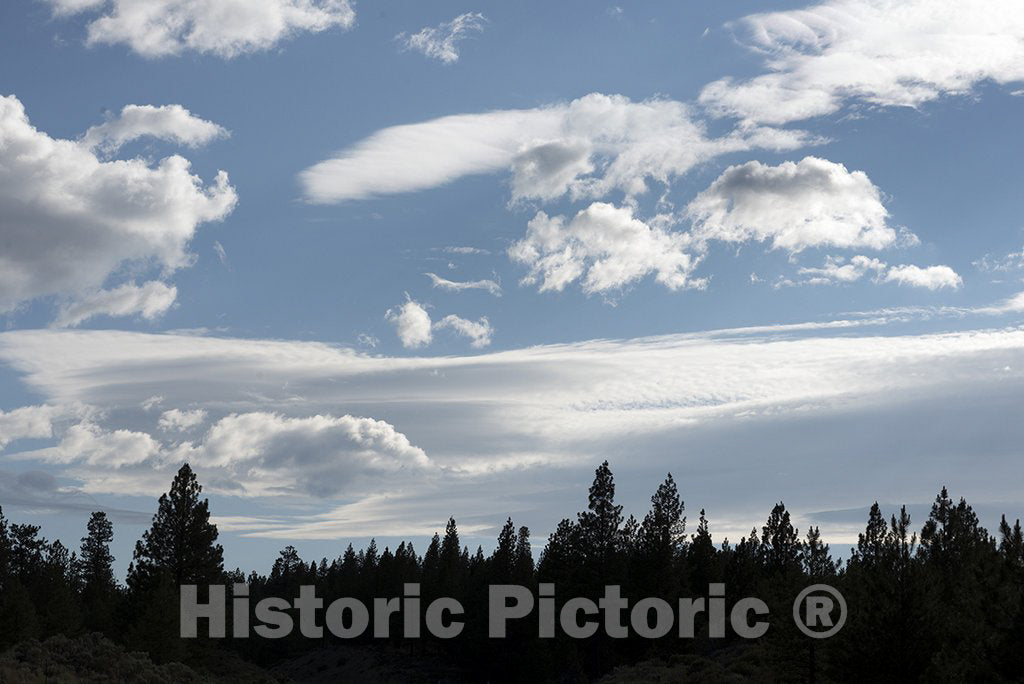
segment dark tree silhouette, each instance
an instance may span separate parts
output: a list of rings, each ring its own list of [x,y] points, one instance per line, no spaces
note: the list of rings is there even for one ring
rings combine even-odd
[[[671,474],[657,488],[642,521],[623,514],[607,462],[596,469],[585,510],[558,523],[535,565],[528,530],[509,519],[498,529],[493,553],[468,553],[453,517],[420,557],[407,541],[379,549],[374,539],[361,551],[349,544],[336,559],[304,560],[293,545],[283,549],[266,574],[224,571],[221,548],[196,476],[185,464],[160,502],[151,527],[137,544],[126,592],[114,580],[109,546],[114,531],[105,513],[92,513],[78,558],[59,542],[45,540],[35,524],[9,524],[0,509],[0,649],[25,640],[101,629],[131,650],[145,651],[157,662],[178,660],[209,672],[219,666],[223,681],[232,681],[231,658],[242,657],[263,665],[305,657],[311,650],[338,647],[337,638],[307,639],[296,630],[286,639],[184,640],[177,637],[179,584],[248,583],[252,604],[268,596],[294,599],[301,585],[313,585],[326,603],[348,595],[364,602],[402,596],[405,584],[420,583],[423,606],[438,596],[454,596],[466,608],[464,632],[456,640],[402,639],[403,616],[389,616],[389,645],[371,636],[378,625],[343,647],[446,664],[468,681],[583,681],[596,679],[622,666],[608,681],[635,681],[655,678],[676,681],[1019,681],[1024,670],[1024,538],[1019,521],[1000,520],[998,541],[981,526],[972,507],[942,489],[918,536],[905,506],[887,522],[877,501],[868,511],[866,526],[846,562],[836,562],[816,525],[809,526],[802,540],[782,502],[773,507],[764,524],[734,545],[727,540],[716,547],[703,509],[694,534],[684,541],[683,502]],[[771,628],[761,640],[748,641],[729,631],[713,639],[706,614],[697,615],[693,639],[610,638],[602,632],[581,641],[557,632],[554,639],[538,639],[533,616],[510,625],[506,640],[488,639],[486,625],[488,584],[516,583],[538,592],[540,582],[557,585],[556,612],[571,597],[599,598],[607,585],[619,585],[628,601],[659,595],[674,604],[678,597],[702,597],[719,582],[726,584],[726,608],[741,597],[756,596],[769,603]],[[847,625],[838,636],[822,641],[808,639],[791,624],[792,600],[802,587],[823,582],[840,589],[849,606]]]
[[[218,535],[216,526],[211,523],[208,500],[199,498],[202,488],[190,466],[186,462],[180,468],[171,484],[170,491],[160,497],[157,511],[150,528],[136,544],[133,561],[128,574],[128,586],[135,591],[153,587],[159,573],[167,573],[174,585],[191,584],[208,584],[220,581],[223,575],[223,547],[216,543]]]

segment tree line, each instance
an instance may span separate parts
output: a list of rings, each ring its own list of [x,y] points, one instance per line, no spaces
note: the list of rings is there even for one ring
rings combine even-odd
[[[701,509],[694,532],[688,534],[684,503],[671,473],[657,489],[643,518],[626,517],[615,499],[615,480],[606,461],[597,468],[584,511],[559,522],[535,561],[529,528],[505,521],[490,555],[462,544],[454,517],[420,554],[409,541],[381,550],[374,540],[358,551],[350,543],[338,557],[304,560],[292,545],[283,549],[266,574],[224,569],[223,550],[195,473],[185,463],[159,502],[150,528],[136,544],[125,585],[116,581],[110,547],[114,528],[104,512],[92,513],[77,551],[40,537],[38,525],[8,523],[0,509],[0,651],[24,640],[98,632],[132,650],[147,652],[155,662],[210,663],[226,650],[263,667],[336,642],[336,637],[310,641],[297,633],[282,639],[238,638],[181,640],[178,636],[178,586],[248,583],[251,606],[264,597],[295,598],[301,585],[313,585],[326,603],[346,595],[370,604],[374,598],[402,597],[405,583],[420,583],[423,604],[442,596],[455,598],[464,606],[466,627],[457,639],[403,639],[398,615],[389,645],[415,658],[442,658],[459,667],[469,681],[587,681],[640,661],[674,663],[691,675],[700,672],[777,681],[1018,681],[1024,673],[1024,543],[1019,520],[1011,525],[1004,516],[996,536],[990,535],[966,500],[955,501],[943,487],[922,527],[916,531],[905,507],[886,521],[877,502],[847,559],[837,560],[815,526],[799,534],[783,502],[775,505],[762,526],[736,542],[713,543],[708,518]],[[709,637],[706,616],[698,615],[694,638],[682,639],[673,631],[661,639],[613,638],[600,631],[589,639],[538,639],[535,620],[514,621],[505,640],[487,637],[487,586],[517,583],[536,590],[539,583],[555,583],[558,601],[580,596],[598,600],[607,585],[618,585],[627,599],[659,597],[674,605],[680,597],[705,596],[711,583],[725,583],[729,602],[751,595],[768,603],[770,628],[763,638],[751,642],[729,632],[723,640]],[[791,603],[802,588],[823,581],[843,593],[849,610],[845,628],[828,640],[810,639],[794,626]],[[358,645],[380,649],[370,629]]]

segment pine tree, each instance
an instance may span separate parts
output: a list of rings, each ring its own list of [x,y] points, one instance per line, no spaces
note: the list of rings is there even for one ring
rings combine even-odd
[[[105,512],[93,512],[87,524],[87,536],[81,539],[79,563],[79,571],[83,587],[83,596],[106,600],[115,592],[116,586],[112,567],[114,559],[110,552],[109,546],[113,539],[113,528]]]
[[[881,562],[884,556],[889,530],[877,501],[870,507],[868,523],[865,532],[858,535],[857,549],[853,552],[853,558],[858,562],[869,566]]]
[[[761,544],[761,551],[764,564],[769,573],[791,572],[800,568],[802,560],[803,552],[797,529],[792,526],[789,513],[781,501],[773,509],[765,525],[762,529]]]
[[[1012,528],[1009,525],[1004,514],[1001,519],[1000,526],[1000,541],[999,550],[1012,568],[1020,569],[1024,568],[1024,537],[1019,519],[1016,520]]]
[[[684,506],[670,472],[651,498],[651,508],[645,517],[640,528],[640,543],[645,555],[650,561],[661,564],[663,569],[667,569],[676,558],[680,556],[684,548],[685,518],[683,514]]]
[[[512,572],[512,579],[515,583],[526,586],[533,584],[535,568],[530,541],[530,532],[528,527],[520,526],[517,533]]]
[[[614,503],[615,490],[614,479],[606,460],[595,470],[595,477],[588,494],[588,512],[578,513],[578,523],[588,570],[593,574],[602,570],[607,570],[606,565],[612,562],[618,547],[619,531],[623,521],[622,506]]]
[[[710,583],[722,581],[718,563],[718,553],[714,546],[709,530],[709,526],[704,509],[701,509],[697,532],[693,535],[687,550],[687,564],[689,568],[691,587],[698,595],[706,591]]]
[[[38,536],[41,527],[29,524],[12,524],[9,528],[11,543],[11,558],[10,562],[11,574],[20,580],[26,587],[32,584],[34,580],[42,574],[44,567],[44,556],[47,545],[46,539]]]
[[[5,585],[8,581],[12,572],[11,563],[12,563],[13,543],[10,535],[8,522],[3,513],[2,505],[0,508],[0,595],[3,592]]]
[[[834,576],[836,571],[836,565],[831,557],[829,545],[822,542],[819,528],[815,526],[808,529],[805,547],[806,551],[803,559],[805,572],[811,579],[818,580]]]
[[[441,537],[435,532],[424,555],[422,563],[422,593],[425,602],[440,596],[440,576],[441,572],[440,561]]]
[[[157,573],[167,573],[174,585],[192,584],[205,585],[221,582],[223,575],[223,547],[216,543],[218,535],[216,526],[211,523],[208,500],[199,498],[202,488],[187,462],[178,471],[167,494],[161,495],[151,527],[136,544],[133,561],[129,569],[128,584],[133,591],[143,590],[153,586]]]
[[[578,568],[581,559],[580,546],[580,532],[577,524],[566,518],[560,521],[555,530],[549,536],[548,541],[541,555],[538,565],[538,579],[542,582],[550,582],[558,584],[565,584],[570,582]]]
[[[949,677],[960,680],[994,680],[993,664],[997,661],[993,648],[998,642],[997,625],[1011,623],[1009,613],[1016,609],[1013,598],[1007,594],[1009,586],[999,583],[1000,566],[1005,566],[993,539],[980,524],[976,514],[962,497],[956,505],[943,487],[922,530],[918,554],[927,580],[925,602],[926,621],[935,650],[925,673],[926,678]]]
[[[670,472],[651,498],[651,507],[638,528],[636,549],[633,554],[632,582],[637,585],[636,589],[647,595],[657,596],[672,602],[685,582],[682,578],[682,561],[685,548],[684,540],[685,518],[682,514],[684,506]]]
[[[464,554],[460,546],[460,540],[455,519],[451,516],[446,526],[445,534],[441,542],[438,561],[439,567],[439,583],[444,596],[457,597],[461,592],[462,584],[468,569],[468,551]]]
[[[41,574],[34,579],[34,597],[42,633],[47,636],[58,634],[74,635],[78,631],[80,624],[80,610],[75,585],[75,560],[64,545],[58,540],[47,546]]]
[[[516,547],[515,529],[512,519],[509,517],[499,533],[496,546],[490,560],[492,582],[499,584],[506,584],[511,582],[512,578]]]

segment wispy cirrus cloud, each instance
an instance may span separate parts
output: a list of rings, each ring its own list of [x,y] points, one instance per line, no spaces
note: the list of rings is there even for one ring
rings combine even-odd
[[[487,21],[483,14],[476,12],[469,12],[459,15],[448,22],[444,22],[435,27],[425,27],[413,34],[401,33],[396,36],[396,40],[400,42],[404,49],[418,52],[430,58],[436,59],[446,64],[453,64],[459,60],[458,43],[476,33],[481,33]]]
[[[502,291],[500,286],[496,281],[488,279],[458,282],[443,278],[433,273],[424,273],[429,277],[434,288],[457,292],[477,289],[486,291],[497,297],[502,296]]]
[[[149,281],[140,286],[132,282],[111,289],[81,294],[61,306],[53,323],[53,327],[74,327],[96,316],[128,316],[136,314],[147,320],[154,320],[168,311],[175,303],[177,296],[177,288],[158,281]]]
[[[1020,435],[1002,425],[989,451],[973,455],[970,467],[960,468],[940,443],[919,433],[920,419],[946,409],[939,432],[981,434],[1024,386],[1024,331],[1010,327],[924,335],[868,330],[882,324],[879,317],[627,340],[601,340],[462,356],[401,358],[370,356],[318,343],[205,338],[106,331],[19,331],[0,334],[0,358],[50,403],[78,401],[95,407],[94,417],[54,428],[55,447],[7,455],[23,462],[48,462],[85,492],[160,492],[180,460],[191,460],[211,493],[255,499],[313,494],[346,507],[344,525],[304,513],[278,515],[272,524],[248,526],[244,533],[257,536],[291,529],[300,538],[335,538],[357,529],[413,529],[453,512],[468,523],[491,522],[495,500],[522,502],[545,492],[529,514],[545,525],[564,513],[564,494],[584,482],[596,459],[611,458],[619,477],[656,481],[668,469],[684,472],[690,491],[742,493],[710,494],[721,518],[742,519],[748,505],[762,515],[760,503],[747,501],[769,480],[800,505],[816,510],[812,480],[797,474],[817,463],[851,483],[850,501],[875,493],[894,468],[909,471],[925,462],[941,469],[942,481],[968,483],[980,459],[1006,479],[1017,472],[1015,462],[995,457]],[[212,427],[188,442],[168,441],[139,404],[159,391],[167,404],[208,411]],[[882,469],[863,467],[883,447],[900,450],[900,461]],[[706,468],[709,452],[727,459],[732,488],[719,487],[718,470]],[[877,422],[886,424],[879,434],[862,427]]]

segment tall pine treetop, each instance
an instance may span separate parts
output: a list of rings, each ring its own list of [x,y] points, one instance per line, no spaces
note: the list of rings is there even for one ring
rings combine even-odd
[[[149,588],[159,574],[166,573],[176,585],[189,584],[209,584],[221,582],[223,574],[223,547],[217,543],[218,533],[216,526],[210,522],[208,499],[199,500],[202,488],[189,464],[185,462],[176,474],[169,492],[161,496],[151,527],[136,544],[133,563],[129,570],[128,583],[132,589]]]

